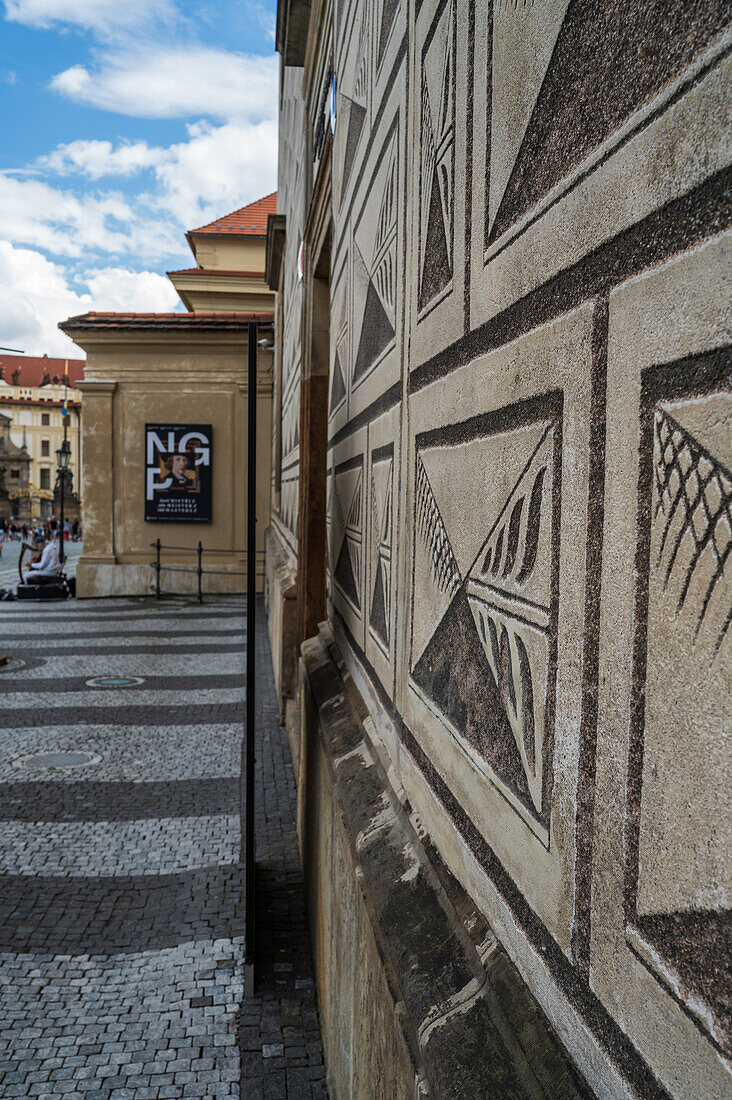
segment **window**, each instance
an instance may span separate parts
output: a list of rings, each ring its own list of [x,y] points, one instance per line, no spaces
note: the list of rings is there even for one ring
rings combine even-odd
[[[50,413],[41,413],[41,423],[43,426],[50,425]]]
[[[41,442],[41,455],[44,457],[48,457],[50,454],[50,441],[47,439],[43,439]]]
[[[42,468],[40,472],[40,488],[43,490],[50,490],[50,468]]]
[[[20,476],[20,472],[19,469],[12,469],[11,468],[10,473],[11,478],[18,480]]]

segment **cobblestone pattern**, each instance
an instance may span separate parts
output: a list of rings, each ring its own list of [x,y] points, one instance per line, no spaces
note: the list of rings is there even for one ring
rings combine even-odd
[[[260,946],[256,997],[243,1000],[243,896],[238,809],[243,689],[243,636],[243,601],[226,596],[203,609],[190,600],[73,602],[31,610],[16,604],[0,605],[0,631],[11,654],[29,661],[26,667],[0,675],[0,699],[8,688],[0,746],[0,998],[0,1096],[138,1100],[219,1097],[313,1100],[327,1096],[295,831],[295,791],[285,734],[280,728],[263,619],[258,650],[257,875]],[[38,751],[97,753],[100,763],[78,768],[24,766],[21,759]],[[91,676],[144,676],[143,684],[113,689],[87,687]],[[57,643],[62,631],[74,639],[66,649]]]

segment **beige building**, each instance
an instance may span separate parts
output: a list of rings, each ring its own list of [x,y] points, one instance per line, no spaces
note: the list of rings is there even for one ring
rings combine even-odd
[[[276,213],[277,197],[274,193],[186,234],[187,239],[197,263],[196,267],[167,273],[188,311],[236,311],[244,306],[253,312],[269,312],[274,310],[274,295],[264,280],[267,216]]]
[[[731,953],[732,614],[732,271],[730,5],[673,0],[603,4],[279,0],[276,43],[281,56],[278,211],[268,239],[268,279],[277,291],[273,506],[267,544],[268,615],[277,682],[298,772],[299,820],[330,1096],[390,1098],[567,1097],[716,1100],[732,1096]]]
[[[225,255],[225,275],[202,268],[169,274],[189,312],[148,314],[91,313],[69,319],[60,326],[87,354],[85,380],[81,384],[85,405],[83,436],[84,551],[77,568],[77,593],[80,597],[149,594],[156,586],[157,540],[161,542],[161,592],[196,592],[197,546],[203,545],[202,568],[215,571],[202,579],[204,592],[244,591],[246,570],[248,345],[249,324],[257,324],[258,360],[257,393],[258,442],[256,511],[258,523],[257,573],[260,589],[264,578],[264,534],[270,504],[272,377],[272,294],[264,280],[266,214],[277,206],[275,195],[189,234],[195,255],[200,240],[216,242],[208,256]]]
[[[60,447],[64,437],[64,402],[68,412],[66,435],[71,449],[70,468],[74,495],[79,493],[82,440],[81,417],[82,399],[78,384],[83,377],[85,361],[13,355],[0,355],[0,411],[11,418],[10,439],[16,447],[25,448],[31,459],[28,484],[22,488],[23,500],[9,501],[11,514],[31,519],[44,518],[59,510],[54,501],[57,467],[55,451]],[[78,501],[72,498],[65,502],[65,513],[67,517],[78,512]]]

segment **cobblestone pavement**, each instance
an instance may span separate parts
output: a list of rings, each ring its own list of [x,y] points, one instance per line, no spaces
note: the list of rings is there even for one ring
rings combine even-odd
[[[257,904],[260,934],[256,997],[243,998],[243,875],[240,865],[239,780],[244,694],[244,600],[223,596],[201,607],[187,599],[90,601],[43,605],[0,604],[0,639],[12,662],[0,676],[0,1096],[132,1100],[231,1097],[271,1100],[314,1100],[327,1097],[295,829],[296,798],[286,734],[279,726],[264,619],[260,609],[257,714]],[[42,753],[63,754],[48,762]]]

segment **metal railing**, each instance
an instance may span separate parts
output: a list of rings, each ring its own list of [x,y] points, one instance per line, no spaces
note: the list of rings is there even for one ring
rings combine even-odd
[[[198,595],[199,604],[203,602],[202,579],[204,575],[246,576],[246,571],[205,569],[202,564],[203,554],[230,554],[245,555],[246,551],[233,549],[204,548],[200,539],[196,548],[168,545],[162,544],[159,538],[149,545],[156,550],[156,560],[150,563],[150,567],[156,570],[155,589],[156,600],[161,598],[161,572],[197,573]],[[185,553],[195,553],[197,557],[197,566],[175,565],[164,565],[161,561],[161,551],[173,551]]]

